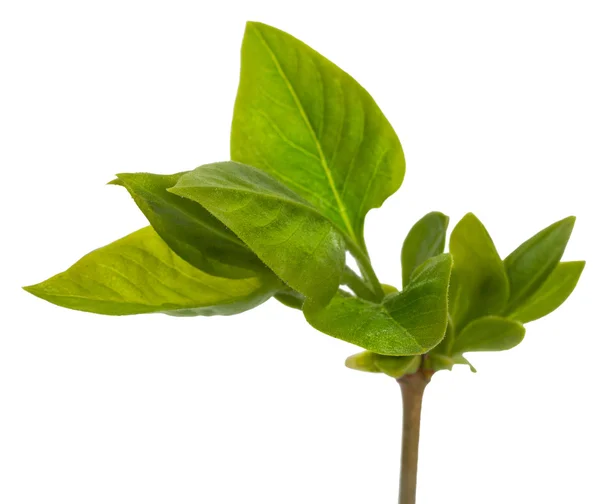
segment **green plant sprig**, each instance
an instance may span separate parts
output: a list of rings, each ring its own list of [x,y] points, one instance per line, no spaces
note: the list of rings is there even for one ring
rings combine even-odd
[[[576,286],[585,262],[560,262],[575,220],[567,217],[538,233],[502,260],[483,224],[471,213],[462,218],[451,233],[448,253],[444,252],[449,218],[438,212],[429,213],[413,226],[402,247],[402,289],[380,283],[370,259],[363,232],[366,213],[384,203],[401,186],[405,172],[404,154],[396,133],[369,93],[344,71],[293,36],[261,23],[248,23],[242,46],[241,72],[231,131],[231,161],[205,164],[194,170],[172,174],[123,173],[110,183],[126,188],[150,225],[88,254],[65,271],[25,290],[47,301],[71,309],[107,315],[128,315],[157,312],[178,316],[234,315],[253,308],[273,297],[286,306],[301,310],[309,324],[323,333],[362,347],[364,351],[347,359],[347,367],[391,376],[401,383],[405,405],[401,504],[415,502],[420,409],[423,392],[433,373],[460,364],[470,365],[463,353],[511,349],[524,339],[524,324],[549,314],[564,302]],[[360,272],[354,271],[346,262],[347,251],[356,259]]]

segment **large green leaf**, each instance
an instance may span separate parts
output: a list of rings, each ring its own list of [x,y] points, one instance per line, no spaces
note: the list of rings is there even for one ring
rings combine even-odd
[[[254,253],[223,224],[199,204],[171,193],[166,190],[173,187],[184,173],[169,175],[159,175],[147,173],[122,173],[112,184],[124,186],[129,192],[154,229],[176,254],[197,268],[212,275],[236,278],[246,278],[265,273],[267,269]]]
[[[444,250],[446,235],[449,219],[447,216],[439,212],[432,212],[427,214],[422,218],[412,227],[404,241],[401,254],[403,286],[407,286],[410,282],[410,278],[415,269],[426,260],[437,255],[441,254]]]
[[[454,264],[450,286],[450,312],[455,332],[460,331],[465,324],[474,319],[485,315],[499,313],[504,307],[507,301],[509,293],[508,280],[501,260],[489,234],[483,225],[472,213],[467,213],[454,229],[450,238],[450,252],[454,260]]]
[[[510,299],[506,310],[508,314],[515,310],[542,285],[559,262],[569,239],[575,222],[575,217],[568,217],[547,227],[523,243],[506,258],[504,263],[510,284]]]
[[[404,176],[405,164],[402,148],[395,132],[371,96],[350,76],[320,54],[289,34],[261,23],[248,23],[243,41],[240,85],[235,105],[231,138],[231,156],[233,160],[255,166],[275,176],[316,207],[343,231],[350,243],[364,251],[363,228],[365,217],[370,208],[378,207],[400,187]]]
[[[568,298],[576,286],[585,265],[585,261],[560,262],[539,289],[531,296],[516,310],[508,315],[509,317],[522,323],[526,323],[543,317],[555,310]]]
[[[487,316],[475,320],[468,324],[458,335],[454,341],[452,350],[454,354],[462,354],[463,352],[482,351],[498,351],[510,349],[517,345],[523,340],[525,333],[525,329],[522,324],[516,321],[501,317],[495,316]]]
[[[171,192],[199,203],[220,220],[251,248],[263,262],[275,272],[286,284],[318,303],[327,303],[337,291],[345,264],[345,250],[343,237],[327,218],[323,216],[312,206],[274,178],[258,169],[234,162],[207,164],[181,177]]]
[[[260,304],[269,298],[282,285],[273,275],[239,279],[214,277],[198,270],[177,256],[156,233],[151,227],[147,227],[86,255],[67,270],[39,284],[25,287],[28,292],[57,305],[72,309],[109,315],[122,315],[161,312],[177,315],[228,315],[242,312]]]
[[[448,317],[448,303],[447,296],[452,260],[448,254],[443,254],[427,260],[415,271],[408,287],[403,292],[388,295],[383,303],[379,304],[351,296],[341,290],[326,307],[306,301],[303,308],[307,321],[318,330],[332,336],[357,345],[376,353],[386,355],[415,355],[424,353],[437,345],[444,335]]]

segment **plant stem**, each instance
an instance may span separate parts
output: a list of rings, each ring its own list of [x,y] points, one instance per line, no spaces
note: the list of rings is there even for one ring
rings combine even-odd
[[[406,375],[398,379],[402,393],[403,405],[403,418],[402,447],[400,481],[399,504],[415,504],[416,500],[418,453],[422,402],[424,390],[430,380],[431,376],[428,372],[421,369],[414,374]]]
[[[347,240],[348,249],[357,262],[362,274],[373,292],[376,300],[378,302],[382,300],[384,296],[384,292],[377,276],[373,268],[367,253],[360,248],[355,243]]]
[[[350,268],[347,265],[343,273],[342,282],[343,284],[348,286],[356,295],[362,298],[370,301],[377,302],[377,298],[371,289],[367,286],[362,278],[358,275]]]

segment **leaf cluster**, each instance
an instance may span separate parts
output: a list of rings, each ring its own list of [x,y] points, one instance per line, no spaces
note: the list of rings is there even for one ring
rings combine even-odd
[[[25,290],[62,307],[108,315],[126,315],[158,312],[178,316],[234,315],[255,307],[271,298],[301,311],[310,325],[326,334],[362,347],[366,351],[347,360],[348,367],[398,377],[424,367],[436,370],[466,363],[463,352],[507,349],[519,343],[524,335],[523,323],[539,318],[559,306],[575,287],[584,262],[559,262],[574,224],[572,217],[554,224],[528,240],[503,261],[499,257],[488,233],[476,217],[469,213],[457,225],[450,236],[449,253],[444,253],[448,218],[437,211],[424,216],[409,232],[402,250],[402,290],[381,284],[370,260],[363,233],[365,218],[370,209],[378,207],[401,186],[405,171],[404,153],[396,133],[369,93],[344,71],[293,36],[261,23],[248,23],[243,42],[240,80],[231,129],[231,160],[208,164],[177,174],[123,173],[110,183],[125,188],[150,225],[88,254],[64,272]],[[346,262],[349,252],[360,268],[355,272]]]

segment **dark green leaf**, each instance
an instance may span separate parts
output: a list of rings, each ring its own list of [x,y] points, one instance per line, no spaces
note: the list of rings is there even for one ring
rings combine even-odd
[[[345,263],[345,248],[343,238],[333,225],[313,207],[285,186],[267,174],[253,167],[233,162],[207,164],[181,177],[171,192],[201,204],[230,229],[270,268],[290,287],[319,303],[326,303],[333,297],[340,283]]]
[[[288,307],[296,309],[301,310],[305,300],[305,297],[301,294],[289,288],[274,295],[275,299],[283,304]]]
[[[168,192],[167,189],[174,186],[183,173],[171,175],[159,175],[147,173],[122,173],[112,183],[126,188],[156,231],[175,253],[195,267],[212,275],[239,278],[251,277],[265,273],[267,269],[254,253],[223,224],[200,205],[187,199]]]
[[[364,251],[363,230],[365,215],[371,208],[378,207],[401,186],[405,169],[404,155],[397,135],[372,98],[354,79],[320,54],[287,33],[261,23],[248,23],[243,43],[241,77],[234,113],[231,138],[231,156],[233,160],[255,166],[275,176],[316,207],[342,230],[349,241]]]
[[[400,293],[387,295],[383,304],[378,304],[354,297],[340,291],[326,307],[314,303],[306,302],[303,309],[306,318],[310,324],[321,332],[357,345],[379,354],[388,355],[414,355],[424,353],[439,343],[443,336],[446,328],[448,303],[447,298],[448,284],[452,262],[450,255],[443,254],[428,260],[416,270],[408,287]]]
[[[67,270],[39,284],[25,287],[28,292],[57,305],[72,309],[109,315],[122,315],[161,312],[177,315],[230,315],[251,309],[268,299],[282,284],[272,276],[232,279],[211,276],[193,267],[174,253],[151,227],[146,227],[85,256]]]
[[[510,299],[506,312],[509,313],[518,309],[544,282],[559,262],[569,239],[575,222],[575,217],[569,217],[551,225],[538,233],[523,243],[505,259],[504,263],[510,284]]]
[[[525,329],[522,324],[516,321],[501,317],[495,316],[487,316],[477,319],[470,323],[459,333],[454,342],[452,350],[454,354],[462,354],[463,352],[480,351],[498,351],[510,349],[517,345],[523,340],[525,333]]]
[[[547,315],[559,307],[570,295],[576,286],[585,265],[585,261],[576,261],[572,262],[565,262],[559,263],[539,289],[532,295],[519,308],[509,315],[510,318],[525,323],[538,319]]]
[[[403,286],[407,286],[410,282],[410,278],[414,270],[427,259],[443,253],[445,244],[446,232],[448,226],[449,218],[445,215],[439,212],[431,212],[426,215],[417,222],[410,230],[404,242],[401,255],[402,267]]]
[[[450,238],[450,252],[454,260],[454,264],[450,286],[450,311],[455,331],[460,331],[465,324],[474,319],[485,315],[500,313],[507,301],[509,293],[508,281],[502,261],[499,256],[490,236],[484,226],[472,213],[468,213],[455,227]]]

